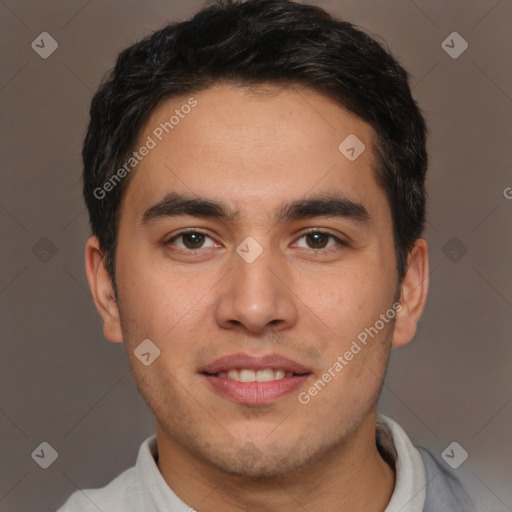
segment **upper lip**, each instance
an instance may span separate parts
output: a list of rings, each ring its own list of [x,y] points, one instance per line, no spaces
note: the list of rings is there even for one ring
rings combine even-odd
[[[251,369],[255,371],[262,370],[270,368],[274,369],[278,369],[299,374],[308,374],[312,371],[295,361],[278,354],[270,354],[258,357],[247,354],[239,353],[225,356],[219,358],[198,370],[201,373],[215,374],[222,371],[227,371],[233,369]]]

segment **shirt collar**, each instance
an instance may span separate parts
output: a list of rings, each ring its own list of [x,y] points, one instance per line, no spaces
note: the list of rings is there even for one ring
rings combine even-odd
[[[394,421],[383,415],[379,415],[377,419],[377,445],[382,454],[383,458],[394,465],[395,473],[395,488],[385,512],[423,512],[426,494],[426,481],[425,470],[422,458],[419,452],[414,446],[404,430]]]

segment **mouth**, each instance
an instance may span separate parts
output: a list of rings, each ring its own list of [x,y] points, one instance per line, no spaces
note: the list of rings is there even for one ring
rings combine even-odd
[[[220,358],[198,371],[205,379],[213,390],[224,398],[237,403],[251,406],[269,404],[299,389],[313,373],[307,368],[294,361],[275,354],[259,357],[255,357],[244,354],[236,354]]]
[[[215,376],[221,378],[226,378],[232,381],[247,383],[256,382],[267,382],[280,380],[284,378],[289,378],[299,374],[279,368],[279,369],[268,368],[261,370],[255,370],[247,368],[242,369],[230,369],[226,371],[220,371],[210,376]]]

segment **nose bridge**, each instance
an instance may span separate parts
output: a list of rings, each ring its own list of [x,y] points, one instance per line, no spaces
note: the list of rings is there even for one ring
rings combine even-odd
[[[240,303],[254,303],[254,305],[270,304],[275,301],[276,295],[278,292],[276,278],[274,274],[270,269],[275,263],[276,257],[272,254],[270,249],[265,249],[257,258],[252,261],[248,261],[241,257],[239,259],[235,258],[234,278],[237,280],[233,283],[236,284],[235,293]],[[239,279],[236,279],[237,275]]]
[[[253,333],[263,330],[270,324],[283,326],[289,326],[296,321],[296,308],[291,291],[283,283],[286,279],[286,266],[282,258],[269,248],[264,248],[249,236],[237,248],[233,256],[233,269],[227,276],[216,310],[217,322],[224,327],[242,326]]]

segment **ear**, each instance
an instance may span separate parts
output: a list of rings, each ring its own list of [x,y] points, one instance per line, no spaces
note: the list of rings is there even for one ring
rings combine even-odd
[[[85,249],[85,266],[87,277],[94,301],[96,307],[103,320],[103,332],[105,337],[111,341],[117,343],[123,342],[118,305],[116,300],[111,278],[104,264],[104,254],[101,248],[97,237],[93,236],[88,239]]]
[[[423,238],[419,238],[415,243],[408,257],[408,264],[406,273],[401,284],[400,298],[399,302],[401,307],[397,309],[392,345],[395,346],[401,346],[405,345],[411,341],[416,333],[417,325],[422,314],[427,300],[429,281],[429,271],[428,248],[427,243]]]

